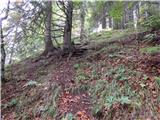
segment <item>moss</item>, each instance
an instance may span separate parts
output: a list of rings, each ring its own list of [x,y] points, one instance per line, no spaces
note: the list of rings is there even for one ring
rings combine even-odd
[[[140,52],[143,53],[154,54],[160,52],[160,45],[156,46],[150,47],[147,47],[140,49]]]
[[[131,33],[132,35],[134,31],[133,30],[131,31],[127,29],[125,30],[114,30],[108,31],[104,30],[100,32],[91,34],[89,38],[89,40],[97,42],[110,41],[117,39],[117,40],[124,37],[129,36]]]

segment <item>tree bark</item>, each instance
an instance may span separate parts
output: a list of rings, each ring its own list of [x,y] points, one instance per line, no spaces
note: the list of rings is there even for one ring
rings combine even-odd
[[[159,11],[160,11],[160,0],[159,2]],[[159,12],[159,16],[160,16],[160,12]]]
[[[3,83],[5,80],[5,75],[4,77],[5,71],[5,61],[6,55],[4,46],[4,42],[3,38],[4,38],[3,34],[2,25],[2,21],[0,21],[1,26],[0,24],[1,30],[1,79]]]
[[[102,29],[106,29],[106,17],[103,17],[102,20]]]
[[[72,27],[72,18],[73,6],[73,2],[72,1],[68,1],[66,11],[66,18],[64,30],[64,34],[63,45],[63,50],[65,53],[69,53],[74,51],[74,47],[71,41],[71,37]]]
[[[109,17],[109,28],[112,28],[112,19],[113,18]]]
[[[103,16],[102,21],[102,29],[106,29],[106,4],[107,6],[106,1],[104,5],[103,4],[102,16]]]
[[[16,27],[15,34],[13,41],[13,43],[11,48],[11,52],[9,60],[9,64],[13,63],[12,62],[12,58],[13,56],[15,43],[17,38],[17,34],[18,32],[17,31],[18,27]]]
[[[54,45],[53,47],[51,32],[52,18],[52,1],[46,1],[46,8],[45,15],[46,13],[45,27],[45,41],[44,39],[45,43],[45,46],[44,55],[46,55],[50,52],[53,52],[55,49]]]
[[[85,7],[85,1],[82,1],[80,11],[80,18],[81,24],[80,37],[80,42],[83,43],[85,38],[85,32],[84,28],[85,18],[85,11],[86,7],[85,9],[86,5]]]
[[[8,1],[6,12],[4,17],[0,18],[0,25],[1,39],[1,78],[2,82],[5,82],[6,81],[5,76],[5,63],[6,55],[4,45],[5,47],[4,41],[3,37],[4,38],[3,34],[2,23],[3,20],[7,19],[9,11],[9,9],[10,1]]]

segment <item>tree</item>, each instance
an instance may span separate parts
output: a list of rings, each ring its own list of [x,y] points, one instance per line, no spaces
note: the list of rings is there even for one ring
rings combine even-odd
[[[74,47],[71,40],[72,25],[72,20],[73,6],[73,2],[72,1],[68,1],[67,4],[66,8],[64,5],[65,9],[65,12],[64,10],[66,17],[65,25],[64,29],[64,33],[63,46],[63,50],[65,53],[69,53],[74,51]]]
[[[45,13],[46,17],[45,22],[45,41],[44,39],[45,43],[45,49],[43,54],[45,54],[45,55],[50,52],[53,52],[55,49],[54,45],[53,47],[51,32],[52,18],[52,1],[46,1],[46,6]]]
[[[17,31],[18,27],[16,27],[15,33],[12,45],[11,50],[9,61],[9,65],[10,64],[12,63],[12,59],[14,51],[14,48],[17,37],[18,31],[17,33],[18,29]]]
[[[21,20],[22,25],[21,28],[24,34],[22,40],[26,41],[24,42],[28,41],[33,42],[31,41],[37,41],[39,38],[42,42],[42,38],[44,41],[44,46],[40,46],[45,49],[44,50],[42,54],[42,55],[46,56],[48,53],[52,52],[56,49],[53,44],[52,41],[53,37],[54,38],[52,34],[54,28],[53,27],[53,20],[52,13],[53,15],[52,6],[53,6],[52,1],[46,1],[42,2],[38,1],[26,1],[26,2],[16,5],[15,3],[15,8],[17,8],[13,11],[19,11],[22,15],[22,22]],[[31,45],[30,50],[32,50],[32,48],[31,47],[33,47],[37,46],[36,49],[42,49],[37,47],[40,45]],[[25,9],[27,8],[23,7],[27,5],[32,7],[29,9]],[[33,43],[37,44],[35,42]],[[26,24],[25,22],[26,20]],[[36,35],[36,39],[35,37]],[[42,43],[41,41],[40,43]],[[35,39],[37,40],[34,40]]]
[[[84,26],[85,22],[86,8],[86,2],[84,1],[81,2],[80,11],[80,19],[81,23],[80,30],[80,40],[82,44],[84,41],[85,36],[85,32],[84,28],[85,30]]]
[[[4,17],[0,18],[0,22],[1,36],[1,80],[4,81],[5,81],[5,75],[4,77],[5,71],[5,61],[6,55],[4,45],[5,44],[3,39],[4,37],[3,33],[2,24],[3,20],[7,19],[9,11],[10,0],[9,2],[8,0],[8,3],[5,15]]]
[[[102,12],[102,29],[106,29],[106,8],[107,2],[104,2]]]
[[[112,8],[109,12],[109,14],[113,19],[113,27],[114,29],[118,29],[122,26],[119,26],[122,24],[120,24],[122,20],[124,12],[123,7],[124,9],[124,2],[122,1],[117,1],[113,3]]]

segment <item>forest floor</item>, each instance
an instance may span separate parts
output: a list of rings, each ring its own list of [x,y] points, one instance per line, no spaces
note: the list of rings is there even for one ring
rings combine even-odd
[[[4,120],[79,120],[160,120],[160,46],[156,44],[145,44],[141,42],[137,42],[134,37],[135,36],[128,33],[120,31],[109,32],[107,31],[102,31],[102,32],[94,34],[90,36],[90,42],[82,48],[87,48],[83,55],[74,57],[74,56],[69,59],[66,57],[60,59],[53,56],[46,59],[42,59],[38,61],[34,60],[37,58],[29,58],[23,61],[8,67],[6,75],[8,80],[6,83],[2,84],[2,97],[1,101],[2,105],[2,116]]]

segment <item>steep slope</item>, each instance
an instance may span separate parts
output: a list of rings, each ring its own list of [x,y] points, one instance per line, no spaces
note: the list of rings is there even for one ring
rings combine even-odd
[[[8,81],[4,84],[2,84],[2,115],[5,120],[15,120],[19,119],[26,120],[30,119],[33,120],[61,120],[65,119],[72,120],[70,119],[83,120],[91,120],[98,119],[96,120],[139,119],[145,120],[147,119],[156,120],[160,119],[160,100],[159,96],[160,88],[160,62],[159,51],[155,54],[151,54],[145,51],[156,45],[153,46],[137,41],[134,34],[131,35],[125,31],[112,31],[114,32],[102,31],[104,32],[94,34],[89,37],[90,41],[87,46],[82,46],[86,51],[78,57],[77,55],[70,57],[66,56],[62,58],[58,58],[54,56],[36,61],[35,58],[26,60],[11,66],[8,68],[7,75]],[[159,48],[159,45],[155,46]]]

